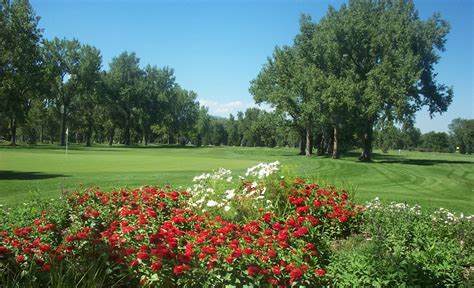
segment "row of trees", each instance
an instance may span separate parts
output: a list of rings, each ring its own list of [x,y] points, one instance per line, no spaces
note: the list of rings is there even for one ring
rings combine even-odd
[[[303,153],[310,155],[314,146],[313,139],[323,139],[328,137],[332,139],[332,155],[336,159],[343,139],[350,139],[355,132],[362,152],[359,160],[370,161],[373,142],[374,127],[378,125],[390,125],[397,121],[409,126],[414,122],[415,112],[427,105],[430,115],[446,111],[452,100],[452,89],[436,82],[434,66],[440,59],[439,51],[443,51],[449,26],[437,13],[425,21],[420,19],[412,1],[387,0],[383,1],[352,0],[338,10],[330,7],[326,15],[318,23],[314,23],[309,16],[303,16],[300,21],[300,32],[296,37],[292,46],[277,47],[257,77],[251,84],[250,91],[257,103],[265,102],[269,104],[288,119],[306,143]]]
[[[197,94],[182,88],[176,83],[172,68],[151,66],[140,67],[139,58],[133,53],[124,52],[112,60],[109,71],[102,71],[102,58],[99,50],[93,46],[81,44],[78,40],[57,39],[43,39],[38,24],[39,19],[27,0],[1,1],[0,9],[0,133],[9,137],[13,146],[16,142],[19,128],[23,138],[28,142],[58,141],[61,145],[65,145],[66,134],[69,130],[75,139],[90,145],[93,137],[95,141],[104,142],[107,138],[111,145],[117,137],[116,131],[120,132],[119,141],[127,145],[141,141],[146,144],[156,136],[166,134],[167,142],[175,142],[181,137],[188,137],[196,123],[199,113],[206,113],[196,100]]]
[[[27,0],[0,0],[0,134],[8,137],[14,146],[19,134],[23,141],[31,143],[50,141],[65,144],[67,132],[72,141],[90,146],[92,142],[122,143],[126,145],[137,143],[191,143],[195,145],[262,146],[288,146],[300,148],[300,154],[310,155],[315,147],[318,155],[329,154],[336,159],[341,151],[362,147],[361,160],[370,160],[372,145],[384,149],[410,149],[424,146],[433,150],[444,150],[426,146],[431,136],[423,136],[413,125],[415,112],[426,104],[431,114],[445,111],[452,100],[452,89],[436,83],[433,67],[439,60],[438,52],[443,50],[449,25],[437,15],[425,21],[420,20],[411,1],[351,1],[337,10],[332,7],[319,23],[313,23],[307,15],[300,20],[300,31],[291,47],[277,48],[255,80],[251,82],[250,91],[257,103],[267,102],[276,109],[271,113],[252,107],[228,119],[209,116],[207,108],[199,106],[196,93],[184,89],[177,84],[173,70],[149,65],[141,69],[139,58],[133,53],[124,52],[112,60],[107,71],[102,70],[102,58],[99,49],[72,39],[44,39],[38,26],[38,19]],[[469,154],[472,149],[472,120],[457,119],[451,126],[450,142]],[[394,122],[401,122],[403,129],[396,128]]]
[[[448,152],[457,152],[464,154],[471,154],[474,149],[474,119],[466,119],[458,118],[453,120],[449,126],[449,133],[441,132],[431,132],[423,134],[419,129],[412,127],[404,127],[398,128],[393,125],[388,125],[381,127],[376,127],[374,135],[374,146],[385,152],[391,149],[399,149],[425,151]]]

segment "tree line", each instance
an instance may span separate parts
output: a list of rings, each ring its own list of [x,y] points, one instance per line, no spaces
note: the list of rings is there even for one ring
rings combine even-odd
[[[370,160],[373,146],[386,150],[401,147],[419,148],[422,142],[405,142],[399,146],[400,138],[411,139],[420,133],[413,126],[415,113],[423,106],[428,106],[430,114],[445,112],[452,100],[452,88],[437,83],[433,67],[440,59],[439,52],[443,51],[449,24],[437,14],[425,21],[420,20],[412,1],[351,1],[338,10],[330,7],[325,17],[315,24],[309,16],[301,16],[300,30],[292,46],[276,47],[274,52],[250,86],[250,91],[257,103],[269,103],[275,110],[270,112],[253,107],[226,118],[213,117],[197,100],[197,94],[180,86],[177,82],[172,68],[147,65],[142,68],[138,56],[134,53],[124,52],[111,60],[108,71],[104,70],[100,50],[75,39],[44,39],[38,25],[38,18],[27,0],[0,1],[0,133],[14,145],[19,140],[29,143],[56,142],[64,146],[67,135],[70,141],[89,145],[93,143],[121,143],[126,145],[156,143],[176,144],[284,147],[299,147],[301,154],[310,155],[316,148],[318,155],[328,154],[337,159],[341,151],[362,147],[361,160]],[[472,142],[464,136],[455,136],[463,152],[472,151]],[[395,123],[402,123],[403,130],[396,128]]]

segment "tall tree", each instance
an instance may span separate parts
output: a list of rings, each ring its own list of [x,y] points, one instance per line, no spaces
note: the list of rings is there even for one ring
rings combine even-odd
[[[459,152],[463,154],[471,154],[474,149],[474,119],[467,119],[457,118],[452,120],[451,124],[449,124],[450,135],[453,137],[456,148],[459,148]]]
[[[323,109],[317,109],[321,103],[320,99],[325,85],[324,74],[314,65],[309,65],[302,56],[299,50],[292,47],[286,47],[280,48],[276,47],[272,57],[262,69],[256,79],[251,82],[250,91],[257,103],[266,102],[273,106],[277,112],[284,113],[290,116],[294,124],[300,129],[302,142],[306,143],[304,149],[306,155],[312,155],[312,129],[318,112]]]
[[[331,50],[334,58],[339,59],[346,57],[348,62],[346,68],[357,90],[355,99],[357,103],[357,113],[360,117],[360,123],[359,134],[362,141],[362,152],[359,160],[370,161],[371,157],[373,127],[378,120],[384,119],[388,120],[405,121],[412,119],[417,111],[424,105],[428,106],[430,114],[445,112],[452,99],[452,89],[436,83],[434,66],[440,59],[438,52],[444,50],[444,45],[449,28],[448,23],[440,18],[439,13],[424,21],[420,20],[417,12],[412,1],[373,1],[353,0],[347,5],[343,5],[339,11],[331,8],[323,21],[328,21],[332,29],[332,35],[329,41],[335,44]]]
[[[232,114],[230,114],[226,129],[228,132],[228,137],[227,144],[231,146],[235,146],[240,145],[240,139],[239,135],[238,124],[235,118]]]
[[[126,146],[131,144],[131,130],[133,118],[133,111],[139,105],[137,104],[139,97],[139,85],[143,72],[139,66],[139,59],[133,51],[132,53],[124,52],[117,57],[113,58],[110,64],[110,70],[107,75],[108,79],[108,85],[110,101],[120,114],[118,114],[122,117],[121,122],[123,129],[123,142]]]
[[[56,112],[60,119],[60,145],[65,146],[66,137],[67,123],[72,113],[73,106],[77,100],[79,84],[80,61],[81,51],[81,46],[78,40],[75,39],[71,40],[55,38],[54,39],[45,41],[43,50],[48,78],[48,82],[50,85],[51,93]]]
[[[167,108],[171,99],[171,95],[176,84],[175,81],[174,70],[167,67],[161,69],[154,66],[148,65],[144,71],[144,76],[141,83],[141,94],[138,102],[139,102],[140,111],[139,116],[143,134],[143,142],[147,145],[150,137],[152,125],[163,125]]]
[[[85,125],[86,146],[91,146],[91,141],[93,129],[95,123],[96,115],[99,110],[100,97],[103,95],[103,89],[101,89],[102,84],[101,72],[100,70],[102,66],[102,58],[99,50],[93,46],[87,45],[81,46],[80,55],[80,59],[78,73],[78,108],[79,113]]]
[[[1,0],[0,6],[0,113],[8,117],[12,145],[16,145],[17,127],[25,122],[26,116],[34,98],[37,98],[37,93],[40,89],[42,68],[41,63],[40,42],[42,37],[41,30],[37,27],[39,19],[35,14],[31,6],[27,0],[17,0],[13,1]]]

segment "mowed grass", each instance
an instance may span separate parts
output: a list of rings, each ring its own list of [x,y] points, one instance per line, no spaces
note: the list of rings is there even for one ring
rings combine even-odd
[[[46,145],[34,147],[16,147],[0,146],[0,204],[11,206],[23,202],[33,195],[48,198],[57,198],[63,190],[72,190],[90,186],[98,186],[104,190],[109,190],[116,187],[138,187],[142,185],[171,185],[175,187],[191,185],[193,176],[222,167],[230,169],[242,175],[246,169],[260,162],[281,161],[293,175],[309,178],[317,182],[348,188],[355,192],[356,201],[362,203],[376,197],[387,201],[406,202],[410,204],[417,203],[429,209],[443,207],[455,211],[474,215],[474,156],[454,154],[409,152],[405,151],[386,154],[375,153],[373,163],[362,163],[357,160],[357,154],[349,153],[338,160],[333,160],[326,157],[311,157],[297,156],[297,149],[277,148],[208,147],[202,148],[171,148],[154,146],[133,148],[100,146],[89,148],[73,145],[66,156],[64,148]]]

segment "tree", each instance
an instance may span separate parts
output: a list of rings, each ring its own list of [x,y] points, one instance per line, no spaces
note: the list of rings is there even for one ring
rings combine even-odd
[[[169,136],[170,141],[174,140],[178,143],[185,144],[189,139],[191,135],[191,131],[194,129],[197,120],[198,112],[200,108],[199,102],[196,101],[197,95],[194,91],[188,91],[182,88],[177,84],[173,89],[173,91],[169,100],[168,111],[165,121]]]
[[[11,145],[16,145],[17,128],[25,121],[33,99],[38,97],[37,91],[41,90],[42,80],[41,82],[42,72],[40,47],[39,45],[42,38],[41,31],[37,26],[39,19],[35,14],[31,6],[27,0],[20,0],[12,1],[2,0],[0,4],[0,113],[6,116],[9,121],[11,140]]]
[[[286,47],[280,48],[276,47],[272,57],[262,69],[256,79],[252,80],[251,84],[250,91],[257,103],[267,102],[278,111],[277,112],[286,114],[293,120],[293,124],[300,129],[301,137],[301,141],[307,143],[300,148],[304,148],[304,154],[308,156],[312,154],[312,128],[316,117],[317,112],[323,110],[317,108],[321,103],[320,98],[325,85],[324,76],[316,65],[309,65],[301,55],[299,50],[292,47]]]
[[[139,109],[140,107],[139,118],[141,123],[143,135],[143,141],[147,146],[151,133],[151,125],[161,125],[163,124],[167,108],[171,99],[171,95],[176,84],[173,69],[166,67],[160,69],[155,66],[147,65],[144,71],[144,77],[143,77],[140,90],[141,94],[139,100]]]
[[[448,152],[449,146],[449,141],[448,134],[444,132],[437,132],[431,131],[431,132],[424,134],[422,138],[423,140],[422,148],[423,148],[429,151],[444,152]]]
[[[451,124],[449,124],[449,132],[454,141],[455,148],[459,147],[459,152],[462,154],[471,154],[474,149],[474,119],[467,119],[457,118],[452,120]]]
[[[48,77],[47,81],[50,87],[52,98],[51,104],[54,105],[56,114],[60,116],[60,145],[65,146],[67,123],[72,113],[73,106],[77,100],[79,86],[79,80],[81,49],[79,41],[75,39],[71,40],[54,38],[52,41],[45,40],[43,52],[46,65],[46,69]]]
[[[114,108],[116,108],[118,113],[113,113],[114,117],[123,127],[123,142],[126,146],[131,144],[131,129],[132,125],[134,108],[136,108],[139,97],[139,85],[143,72],[139,66],[139,59],[133,51],[132,53],[124,52],[117,57],[113,58],[110,64],[110,70],[107,76],[107,83],[109,92],[110,102]]]
[[[330,8],[325,20],[330,23],[333,31],[331,41],[334,45],[332,49],[333,53],[341,58],[346,57],[348,62],[346,68],[353,82],[353,87],[357,87],[356,95],[357,113],[360,117],[359,137],[362,141],[362,153],[359,160],[370,161],[371,157],[373,127],[378,120],[383,119],[401,121],[407,121],[413,118],[415,114],[422,106],[427,105],[431,116],[437,112],[441,113],[446,111],[452,99],[452,89],[436,83],[434,66],[440,59],[437,51],[443,51],[449,26],[437,13],[425,21],[420,20],[414,6],[411,1],[363,1],[353,0],[347,5],[343,5],[339,11]]]
[[[86,146],[91,146],[92,131],[99,111],[99,105],[100,101],[99,99],[103,94],[101,72],[100,70],[102,65],[102,58],[98,49],[89,45],[85,45],[81,47],[79,65],[77,78],[79,87],[78,88],[78,110],[86,127]]]
[[[230,114],[226,129],[228,134],[228,137],[227,144],[231,146],[236,146],[240,145],[240,139],[238,127],[238,123],[235,119],[235,117],[231,114]]]
[[[201,106],[198,112],[198,115],[196,123],[196,132],[194,144],[198,146],[206,145],[210,144],[211,140],[210,141],[211,122],[211,118],[208,113],[208,108],[203,106]]]

